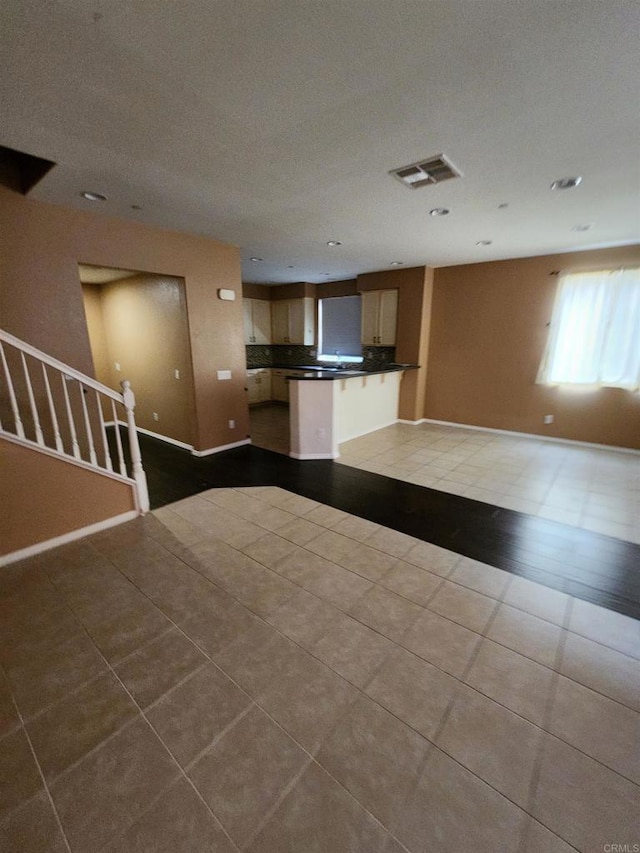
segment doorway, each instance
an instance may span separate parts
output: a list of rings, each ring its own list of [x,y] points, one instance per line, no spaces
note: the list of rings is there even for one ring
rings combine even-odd
[[[136,424],[140,430],[185,447],[193,448],[195,432],[195,404],[184,279],[138,271],[79,264],[78,268],[96,379],[118,391],[123,380],[129,380],[136,399]]]

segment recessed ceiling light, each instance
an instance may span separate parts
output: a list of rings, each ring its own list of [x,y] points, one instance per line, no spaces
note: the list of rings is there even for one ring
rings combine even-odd
[[[434,208],[429,211],[429,214],[434,217],[445,216],[449,214],[451,210],[444,208]]]
[[[507,203],[502,203],[498,205],[498,209],[504,209],[509,207],[509,204]]]
[[[91,191],[84,191],[80,194],[85,200],[92,201],[106,201],[107,197],[103,194]]]
[[[393,261],[389,263],[392,266],[397,266],[402,265],[405,263],[401,261]]]
[[[592,225],[593,224],[578,224],[572,228],[572,231],[577,232],[585,232],[591,229]]]
[[[253,262],[260,262],[264,260],[263,258],[259,257],[252,257],[249,259]]]
[[[550,190],[563,190],[577,187],[582,181],[581,175],[576,177],[567,177],[555,180],[550,186]]]
[[[331,240],[326,243],[326,245],[330,247],[334,247],[341,246],[343,242],[335,240]]]
[[[492,244],[492,240],[481,240],[476,242],[476,246],[488,246]]]

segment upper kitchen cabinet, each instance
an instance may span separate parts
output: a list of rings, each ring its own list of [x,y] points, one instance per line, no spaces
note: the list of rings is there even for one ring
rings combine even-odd
[[[362,345],[394,346],[396,342],[398,291],[394,289],[392,290],[366,291],[361,293],[362,301]]]
[[[272,315],[272,343],[277,344],[293,344],[312,345],[314,341],[314,299],[306,297],[287,300],[276,300],[271,303]]]
[[[263,300],[244,298],[243,301],[244,325],[244,340],[245,344],[268,344],[272,343],[271,336],[271,302]]]

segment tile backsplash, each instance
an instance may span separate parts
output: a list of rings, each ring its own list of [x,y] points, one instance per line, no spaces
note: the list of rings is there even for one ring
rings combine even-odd
[[[284,345],[246,345],[247,368],[251,368],[276,366],[321,365],[315,357],[316,347],[290,344]],[[365,369],[377,369],[395,361],[395,347],[368,346],[363,348],[364,363],[360,364],[354,364],[354,367]]]

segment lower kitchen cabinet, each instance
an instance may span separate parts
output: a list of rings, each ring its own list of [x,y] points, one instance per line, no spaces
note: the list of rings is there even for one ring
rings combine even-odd
[[[247,369],[247,385],[249,405],[271,401],[289,403],[289,382],[288,377],[294,375],[309,375],[305,370],[269,368]]]
[[[289,390],[287,377],[291,371],[274,369],[271,372],[271,399],[278,402],[289,402]]]
[[[309,375],[305,371],[293,368],[287,369],[279,369],[275,368],[271,370],[271,400],[278,402],[289,403],[289,381],[287,377],[294,376],[300,376]]]
[[[272,391],[271,370],[266,367],[261,369],[253,369],[247,371],[247,379],[248,399],[249,405],[270,401],[272,398]]]

